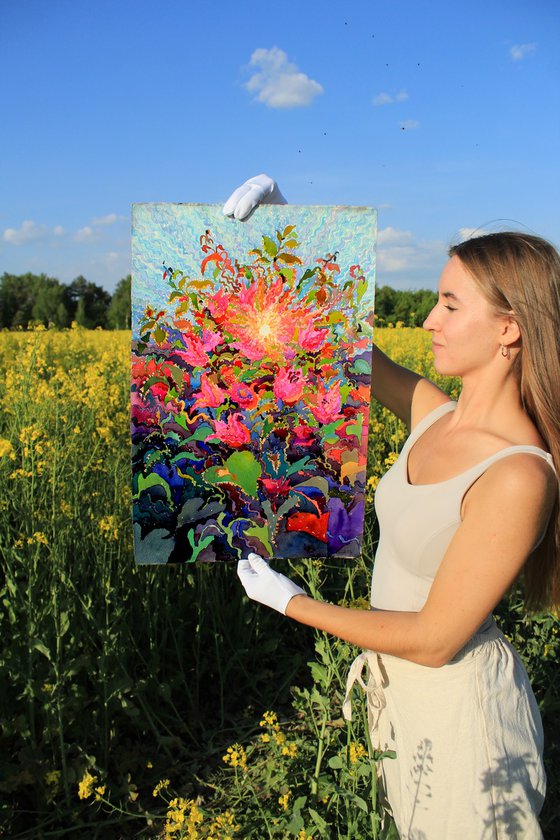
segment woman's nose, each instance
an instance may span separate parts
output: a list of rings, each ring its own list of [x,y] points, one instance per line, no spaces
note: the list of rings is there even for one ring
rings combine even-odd
[[[428,331],[436,329],[436,324],[437,320],[435,315],[435,311],[436,307],[434,307],[430,312],[426,318],[423,323],[423,328]]]

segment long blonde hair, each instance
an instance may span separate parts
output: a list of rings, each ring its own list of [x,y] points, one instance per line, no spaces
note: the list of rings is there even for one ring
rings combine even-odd
[[[500,232],[472,238],[450,248],[449,255],[458,257],[496,311],[502,314],[513,313],[521,331],[521,349],[514,362],[514,372],[518,379],[523,405],[546,443],[558,473],[560,469],[560,254],[550,243],[540,237],[517,232]],[[525,601],[529,609],[553,607],[560,604],[560,508],[557,496],[544,539],[527,561],[524,571]]]

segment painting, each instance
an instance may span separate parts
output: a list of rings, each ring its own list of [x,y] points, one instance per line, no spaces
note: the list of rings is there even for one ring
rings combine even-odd
[[[136,204],[132,216],[132,336],[131,409],[133,522],[136,563],[182,563],[235,561],[253,551],[267,558],[357,558],[362,546],[370,391],[375,265],[376,211],[366,207],[263,206],[245,223],[224,216],[219,205]]]

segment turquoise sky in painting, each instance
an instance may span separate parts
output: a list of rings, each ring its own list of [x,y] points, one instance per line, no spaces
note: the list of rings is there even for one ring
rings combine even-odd
[[[474,0],[467,4],[405,0],[357,0],[350,4],[321,1],[266,5],[251,1],[196,3],[185,0],[4,0],[0,3],[1,137],[0,180],[0,272],[45,272],[68,283],[79,273],[111,290],[130,269],[130,207],[133,202],[223,202],[233,188],[254,173],[270,172],[293,204],[365,204],[379,208],[378,283],[402,288],[435,287],[447,246],[470,230],[483,226],[527,228],[560,243],[559,174],[560,4],[551,0]]]

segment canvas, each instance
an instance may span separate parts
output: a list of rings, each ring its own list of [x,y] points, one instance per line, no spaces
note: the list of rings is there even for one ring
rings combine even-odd
[[[267,558],[327,557],[354,558],[360,554],[363,535],[374,297],[376,214],[374,209],[353,207],[261,206],[246,223],[225,217],[218,205],[140,204],[132,206],[132,352],[131,407],[133,514],[135,556],[137,563],[183,563],[237,560],[253,551]]]

